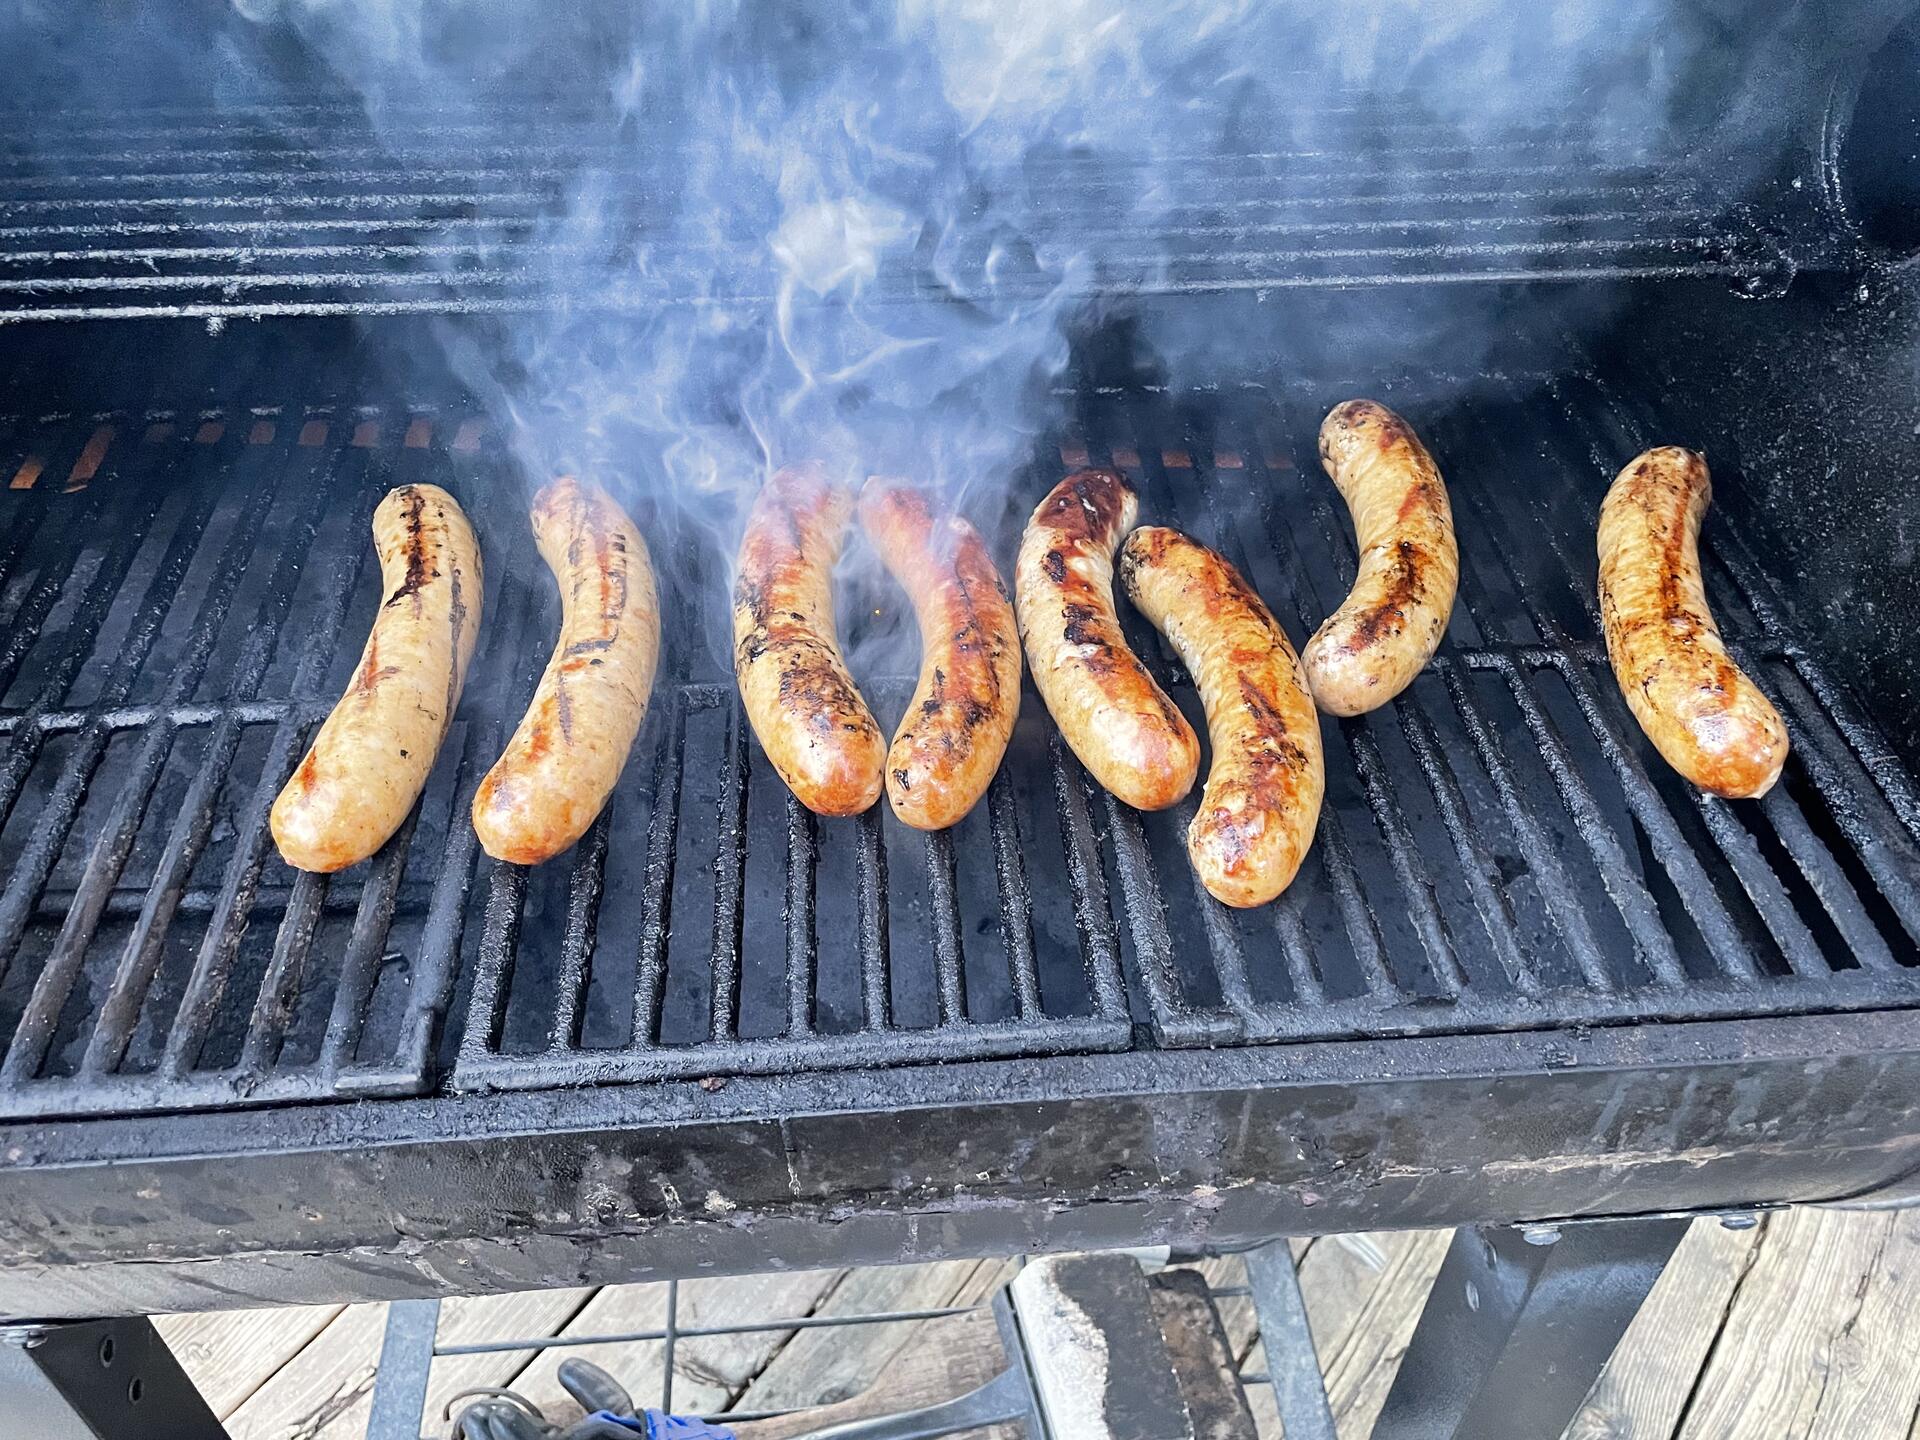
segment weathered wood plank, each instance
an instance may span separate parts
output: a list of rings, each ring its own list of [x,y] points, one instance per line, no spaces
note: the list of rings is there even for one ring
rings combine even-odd
[[[155,1326],[217,1417],[226,1418],[312,1341],[346,1307],[334,1305],[201,1313],[155,1317]]]
[[[1728,1231],[1717,1220],[1701,1219],[1692,1225],[1565,1433],[1565,1440],[1669,1440],[1737,1293],[1753,1263],[1763,1230]]]
[[[369,1398],[385,1324],[386,1304],[363,1304],[346,1307],[290,1362],[251,1395],[225,1421],[232,1440],[318,1440],[341,1416],[357,1411],[363,1416]],[[334,1430],[333,1434],[343,1436],[351,1432]]]
[[[786,1440],[829,1425],[917,1408],[959,1396],[994,1378],[1007,1364],[990,1311],[980,1310],[961,1316],[924,1322],[914,1344],[899,1351],[874,1385],[853,1399],[775,1419],[741,1422],[734,1427],[740,1440]],[[969,1433],[969,1440],[1016,1440],[1024,1433],[1018,1426]]]
[[[808,1316],[846,1271],[824,1270],[683,1281],[679,1290],[679,1324],[686,1328]],[[680,1338],[675,1348],[673,1409],[683,1415],[723,1410],[795,1332],[785,1330]],[[562,1422],[579,1414],[557,1382],[558,1362],[571,1355],[593,1361],[622,1382],[642,1408],[661,1404],[665,1342],[649,1341],[549,1349],[534,1357],[512,1380],[512,1387]],[[560,1333],[577,1336],[664,1329],[667,1318],[667,1285],[605,1286]]]
[[[741,1393],[733,1407],[751,1412],[832,1404],[855,1397],[872,1385],[889,1362],[926,1322],[903,1322],[824,1330],[797,1331]],[[859,1269],[847,1272],[813,1312],[824,1317],[941,1308],[955,1304],[962,1286],[974,1278],[978,1262],[961,1261]]]
[[[1772,1217],[1678,1430],[1681,1440],[1722,1440],[1761,1435],[1771,1440],[1902,1440],[1920,1399],[1920,1367],[1913,1363],[1911,1338],[1920,1322],[1920,1212],[1842,1212],[1808,1208]]]
[[[362,1440],[385,1326],[385,1305],[349,1306],[227,1419],[234,1440]],[[438,1343],[458,1344],[549,1335],[593,1293],[576,1289],[454,1299],[442,1305]],[[427,1404],[429,1429],[437,1425],[441,1407],[449,1396],[467,1387],[503,1383],[525,1363],[531,1352],[521,1351],[436,1359],[430,1375]]]

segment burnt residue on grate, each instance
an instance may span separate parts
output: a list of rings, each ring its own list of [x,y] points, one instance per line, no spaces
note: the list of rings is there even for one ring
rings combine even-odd
[[[818,819],[793,802],[752,740],[708,623],[725,627],[725,558],[698,544],[656,546],[669,639],[650,718],[608,810],[573,852],[533,871],[486,860],[465,820],[471,792],[536,681],[558,605],[525,531],[520,478],[458,419],[353,411],[3,422],[8,453],[31,485],[0,495],[0,1113],[18,1116],[178,1109],[371,1094],[708,1077],[1064,1053],[1885,1007],[1920,1002],[1920,808],[1913,785],[1811,645],[1731,506],[1707,525],[1709,587],[1734,649],[1780,703],[1795,744],[1784,782],[1761,803],[1702,797],[1668,772],[1634,727],[1605,662],[1593,610],[1593,515],[1616,463],[1662,431],[1641,400],[1576,372],[1446,393],[1387,388],[1442,461],[1461,525],[1461,597],[1437,662],[1392,706],[1356,721],[1325,721],[1329,793],[1316,847],[1280,902],[1248,913],[1218,906],[1192,877],[1182,840],[1194,803],[1141,815],[1102,793],[1063,747],[1030,687],[1006,763],[980,808],[953,832],[924,836],[881,807],[855,820]],[[403,480],[437,480],[473,502],[492,588],[474,677],[418,814],[373,861],[331,878],[292,873],[272,851],[266,809],[349,672],[378,596],[366,524],[380,493]],[[1306,384],[1278,393],[1087,389],[1015,488],[1039,496],[1073,463],[1115,464],[1140,488],[1144,514],[1221,547],[1300,642],[1343,595],[1354,565],[1349,525],[1312,449],[1319,418],[1346,390]],[[1134,641],[1196,721],[1193,691],[1159,636],[1129,619]],[[898,718],[913,677],[861,671],[882,723]],[[1025,504],[988,518],[996,554],[1009,561]]]

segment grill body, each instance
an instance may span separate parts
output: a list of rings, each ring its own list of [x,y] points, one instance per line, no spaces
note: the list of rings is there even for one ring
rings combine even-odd
[[[1333,107],[1316,125],[1375,136],[1371,173],[1306,154],[1236,153],[1194,164],[1156,230],[1085,278],[1102,318],[1079,329],[1041,432],[971,512],[1005,564],[1030,506],[1070,467],[1113,464],[1140,488],[1144,514],[1222,548],[1300,642],[1344,594],[1355,557],[1312,437],[1330,403],[1373,393],[1412,419],[1447,472],[1462,535],[1462,595],[1437,663],[1393,707],[1325,728],[1330,792],[1315,851],[1281,902],[1241,914],[1209,901],[1186,867],[1183,808],[1141,816],[1103,795],[1059,742],[1030,686],[1007,762],[983,806],[952,832],[921,837],[884,813],[824,822],[792,802],[750,738],[726,672],[727,528],[696,500],[623,480],[660,565],[668,647],[650,718],[609,810],[570,855],[531,872],[479,855],[466,808],[543,663],[558,604],[524,527],[526,480],[498,404],[445,361],[524,310],[605,308],[610,326],[693,299],[750,315],[769,293],[751,264],[727,265],[725,294],[689,240],[635,292],[556,293],[548,279],[553,179],[609,166],[640,215],[649,177],[613,166],[591,124],[564,110],[387,112],[371,130],[339,99],[64,121],[16,150],[0,183],[0,343],[9,488],[0,494],[0,1079],[0,1314],[69,1315],[516,1288],[658,1274],[1145,1242],[1198,1246],[1325,1230],[1703,1209],[1899,1193],[1920,1165],[1920,786],[1910,475],[1920,460],[1910,374],[1920,303],[1898,249],[1900,177],[1846,169],[1843,124],[1886,87],[1835,87],[1828,53],[1803,37],[1777,167],[1728,192],[1704,151],[1610,140],[1568,121],[1515,128],[1498,150]],[[470,508],[489,561],[482,651],[418,813],[374,861],[329,879],[293,873],[272,852],[265,811],[347,677],[378,599],[366,521],[387,487],[444,483]],[[1782,705],[1795,747],[1782,785],[1754,806],[1699,797],[1667,771],[1628,717],[1598,643],[1592,528],[1603,487],[1639,448],[1676,441],[1708,451],[1719,495],[1705,537],[1709,590],[1735,653]],[[906,702],[915,652],[896,591],[856,574],[841,597],[856,670],[886,725]],[[1036,233],[1098,203],[1122,179],[1083,157],[1055,157],[1023,179]],[[1156,346],[1209,329],[1273,337],[1197,371]],[[875,279],[898,306],[970,304],[907,268]],[[1824,40],[1870,58],[1898,17],[1873,10]],[[1196,721],[1195,699],[1170,650],[1136,626],[1138,648]]]

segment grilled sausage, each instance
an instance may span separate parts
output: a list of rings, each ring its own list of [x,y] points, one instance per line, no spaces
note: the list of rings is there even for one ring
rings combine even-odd
[[[1207,715],[1212,758],[1201,801],[1188,830],[1188,854],[1208,892],[1228,905],[1250,907],[1272,900],[1290,884],[1313,840],[1324,794],[1325,774],[1318,718],[1301,662],[1276,619],[1232,565],[1208,548],[1172,529],[1145,526],[1131,534],[1120,551],[1119,580],[1133,604],[1172,642],[1194,680]]]
[[[1137,519],[1137,498],[1119,474],[1108,470],[1082,470],[1064,480],[1040,503],[1025,531],[1016,564],[1016,600],[1020,630],[1035,683],[1064,739],[1097,781],[1125,803],[1145,811],[1177,804],[1190,790],[1198,770],[1199,746],[1191,726],[1127,646],[1114,611],[1113,554]]]
[[[479,631],[483,585],[481,553],[465,515],[450,493],[433,485],[406,485],[386,495],[374,513],[372,528],[385,596],[351,682],[270,811],[270,828],[283,858],[294,868],[321,873],[335,872],[372,855],[398,830],[424,788],[461,693]]]
[[[1707,604],[1698,552],[1699,529],[1711,499],[1711,478],[1703,455],[1678,447],[1660,447],[1641,454],[1620,472],[1602,504],[1598,533],[1600,607],[1609,659],[1633,715],[1662,756],[1686,779],[1703,789],[1726,798],[1756,798],[1768,792],[1782,772],[1790,742],[1776,708],[1728,655]]]
[[[830,579],[853,506],[850,491],[828,479],[822,466],[783,468],[770,479],[753,505],[739,552],[734,602],[735,671],[747,716],[774,769],[804,805],[823,816],[848,816],[865,812],[881,793],[885,749],[883,737],[838,652]]]
[[[654,574],[645,540],[619,504],[600,487],[565,476],[544,487],[533,500],[531,519],[537,548],[559,583],[563,612],[558,639],[523,719],[474,795],[473,826],[489,856],[515,864],[536,865],[566,850],[584,834],[607,803],[645,718],[658,664],[661,626]]]
[[[1430,660],[1447,628],[1458,577],[1458,556],[1447,492],[1433,459],[1405,421],[1377,401],[1351,400],[1332,409],[1318,434],[1322,463],[1347,503],[1355,526],[1359,563],[1355,581],[1344,603],[1319,627],[1302,654],[1314,698],[1324,712],[1351,717],[1377,708],[1397,696]]]
[[[909,594],[921,632],[920,680],[886,757],[886,787],[892,810],[904,823],[922,830],[944,829],[965,817],[991,784],[1011,737],[1020,702],[1020,650],[1012,602],[979,534],[955,515],[935,520],[925,494],[912,486],[875,477],[863,488],[859,509],[863,529],[893,576]]]

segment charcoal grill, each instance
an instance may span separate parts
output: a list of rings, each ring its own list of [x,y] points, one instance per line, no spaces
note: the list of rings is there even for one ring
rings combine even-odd
[[[1072,467],[1111,464],[1140,489],[1144,513],[1222,548],[1300,640],[1345,593],[1353,545],[1312,443],[1330,403],[1370,392],[1410,417],[1448,474],[1463,537],[1461,599],[1436,662],[1392,707],[1326,728],[1329,797],[1314,852],[1279,903],[1235,913],[1197,886],[1180,843],[1193,803],[1148,816],[1106,797],[1061,744],[1033,691],[988,800],[956,830],[923,837],[886,813],[821,821],[790,799],[750,736],[725,667],[727,547],[636,476],[617,476],[660,561],[669,645],[650,717],[610,808],[569,856],[531,871],[486,860],[465,821],[473,790],[530,693],[558,607],[524,526],[525,477],[499,403],[444,362],[446,325],[504,326],[517,312],[760,305],[774,288],[750,259],[714,283],[710,235],[650,235],[644,283],[555,289],[569,243],[550,221],[570,179],[613,176],[638,227],[655,184],[626,132],[549,101],[365,110],[336,93],[15,118],[0,165],[0,1248],[0,1313],[33,1321],[256,1303],[426,1296],[720,1270],[1138,1243],[1217,1246],[1337,1229],[1698,1212],[1909,1193],[1920,1166],[1920,731],[1912,566],[1914,185],[1892,137],[1912,131],[1900,17],[1867,7],[1820,39],[1786,36],[1777,166],[1726,168],[1714,146],[1548,115],[1486,137],[1355,95],[1318,93],[1295,146],[1193,156],[1168,203],[1075,284],[1132,305],[1085,329],[1018,473],[968,502],[1004,564],[1031,504]],[[266,809],[345,681],[378,598],[366,524],[381,493],[406,480],[446,484],[471,510],[489,561],[481,657],[423,801],[379,857],[332,878],[290,872],[272,851]],[[1781,705],[1794,746],[1783,782],[1758,804],[1702,797],[1669,772],[1627,715],[1597,635],[1592,528],[1600,493],[1625,458],[1669,440],[1706,448],[1720,493],[1705,539],[1709,589],[1735,654]],[[1126,196],[1128,172],[1069,152],[991,178],[1037,237]],[[1273,342],[1201,374],[1169,370],[1149,337],[1255,308]],[[888,723],[911,690],[912,647],[860,635],[899,595],[873,586],[846,602],[868,692]],[[967,301],[904,264],[875,278],[887,304]],[[1173,652],[1143,627],[1133,637],[1181,705],[1199,715]],[[1454,353],[1462,304],[1477,343]]]

